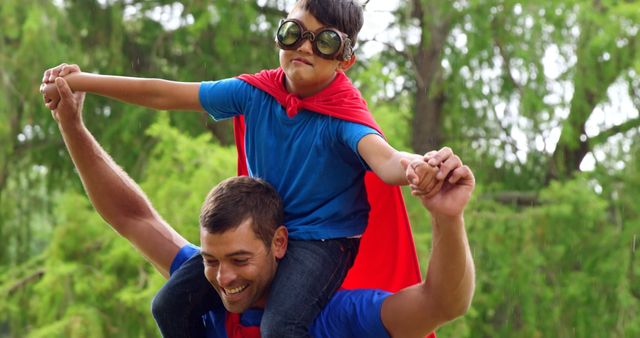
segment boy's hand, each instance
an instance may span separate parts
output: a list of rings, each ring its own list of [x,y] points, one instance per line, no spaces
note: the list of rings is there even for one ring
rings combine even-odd
[[[79,66],[74,64],[70,65],[64,63],[54,67],[46,70],[43,75],[42,84],[40,87],[40,91],[43,95],[43,97],[46,107],[51,110],[55,110],[60,101],[60,97],[57,89],[54,83],[57,77],[63,77],[71,73],[76,72],[81,72]]]
[[[435,195],[440,189],[443,183],[443,180],[437,180],[435,175],[439,172],[437,166],[432,166],[425,161],[417,160],[410,162],[406,159],[402,159],[401,164],[405,170],[407,180],[410,184],[412,196],[423,196],[429,198]]]

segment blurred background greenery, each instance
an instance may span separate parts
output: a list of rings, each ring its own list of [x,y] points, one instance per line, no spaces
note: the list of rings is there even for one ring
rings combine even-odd
[[[640,337],[640,150],[640,36],[640,1],[596,0],[517,1],[513,0],[409,0],[399,3],[371,0],[366,9],[368,14],[387,14],[387,21],[371,20],[364,26],[384,25],[378,34],[362,34],[358,52],[359,61],[349,74],[364,95],[391,143],[399,149],[421,153],[447,145],[453,148],[477,174],[478,188],[466,215],[470,240],[477,267],[477,291],[468,315],[439,330],[440,337]],[[275,25],[291,6],[291,0],[190,0],[178,2],[163,0],[1,0],[0,13],[0,337],[158,337],[149,309],[150,300],[164,279],[100,219],[87,200],[54,123],[37,90],[44,70],[62,62],[78,63],[84,71],[194,81],[218,79],[278,66],[273,37]],[[86,100],[85,122],[105,148],[142,186],[162,215],[180,232],[197,244],[198,209],[209,187],[234,174],[235,158],[230,124],[215,124],[199,113],[157,112],[90,95]],[[406,199],[424,272],[430,248],[430,229],[427,215],[408,194]]]

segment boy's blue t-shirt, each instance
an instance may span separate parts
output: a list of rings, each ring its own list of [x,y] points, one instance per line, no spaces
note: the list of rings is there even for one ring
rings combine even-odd
[[[352,337],[390,337],[382,323],[381,314],[382,301],[392,293],[379,290],[365,289],[358,290],[338,290],[316,318],[310,328],[310,336],[317,337],[347,338]],[[227,311],[221,304],[220,306],[203,316],[207,337],[228,337],[225,326]],[[199,248],[191,244],[183,246],[174,259],[170,268],[171,275],[193,255],[199,254]],[[243,326],[259,326],[262,315],[262,309],[250,309],[241,314],[240,321]]]
[[[365,135],[380,133],[369,127],[305,110],[300,111],[295,117],[289,118],[284,109],[273,97],[241,80],[233,78],[212,82],[203,82],[200,87],[200,103],[213,119],[220,120],[244,114],[245,124],[245,148],[248,168],[251,176],[264,179],[274,186],[283,200],[285,212],[285,223],[292,239],[313,240],[356,236],[363,233],[368,221],[369,206],[364,185],[364,175],[368,167],[358,154],[357,144]]]

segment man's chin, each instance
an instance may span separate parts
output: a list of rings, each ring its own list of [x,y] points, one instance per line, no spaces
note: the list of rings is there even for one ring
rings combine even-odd
[[[228,312],[234,313],[238,313],[239,314],[245,312],[250,306],[251,305],[243,304],[230,303],[228,302],[223,300],[223,304],[225,308]]]

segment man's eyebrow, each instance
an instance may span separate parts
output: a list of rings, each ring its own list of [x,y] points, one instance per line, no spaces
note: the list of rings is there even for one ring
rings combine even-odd
[[[240,251],[233,252],[226,255],[225,257],[232,257],[249,255],[253,255],[253,253],[249,251],[245,250],[238,250]],[[214,256],[210,254],[203,251],[200,251],[200,255],[206,257],[211,258],[215,258]]]
[[[231,257],[242,256],[253,255],[253,253],[249,251],[245,250],[240,250],[226,255],[226,257]]]

